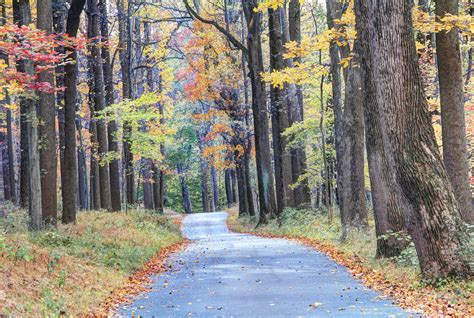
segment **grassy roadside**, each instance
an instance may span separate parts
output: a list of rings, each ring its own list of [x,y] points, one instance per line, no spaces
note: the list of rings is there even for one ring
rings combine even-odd
[[[127,213],[85,212],[79,214],[77,225],[73,226],[60,225],[58,229],[33,233],[28,232],[26,228],[26,213],[22,211],[12,211],[4,218],[0,218],[0,316],[26,316],[31,317],[80,316],[96,310],[116,291],[129,284],[129,276],[160,252],[181,241],[179,226],[168,217],[144,212],[131,211]]]
[[[340,242],[341,227],[337,219],[329,223],[326,216],[317,211],[288,209],[284,213],[281,227],[275,222],[255,229],[255,221],[248,218],[238,218],[237,208],[229,209],[230,214],[228,224],[232,231],[250,233],[267,237],[279,237],[292,239],[328,255],[338,263],[346,266],[353,275],[362,281],[367,286],[377,290],[388,296],[393,297],[402,307],[424,312],[429,317],[474,317],[474,285],[472,281],[442,281],[436,286],[427,286],[420,277],[414,246],[409,247],[401,256],[391,259],[374,259],[376,243],[373,222],[371,222],[371,233],[355,233],[344,243]]]

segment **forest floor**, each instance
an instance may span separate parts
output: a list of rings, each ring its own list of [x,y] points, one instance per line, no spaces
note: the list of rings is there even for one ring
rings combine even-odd
[[[370,231],[366,233],[355,233],[343,243],[340,241],[341,227],[336,215],[333,221],[329,222],[327,216],[318,211],[289,209],[284,212],[281,227],[275,222],[255,229],[256,221],[247,217],[239,218],[237,208],[228,209],[230,216],[227,222],[230,229],[236,232],[247,233],[267,238],[284,238],[295,241],[317,250],[329,256],[336,262],[346,267],[354,277],[362,281],[364,285],[396,300],[397,304],[406,309],[414,309],[421,312],[430,317],[474,317],[474,283],[470,280],[443,280],[434,284],[427,284],[420,276],[415,249],[411,245],[401,256],[390,259],[374,259],[376,244],[373,220],[369,220]]]
[[[148,278],[151,272],[158,272],[167,254],[179,248],[183,240],[179,230],[179,222],[167,216],[135,211],[113,213],[101,212],[82,212],[78,214],[77,225],[69,226],[59,225],[57,230],[46,230],[34,233],[28,232],[26,227],[27,213],[21,210],[10,210],[5,218],[0,218],[0,317],[34,317],[81,316],[101,313],[116,302],[122,300],[124,294],[132,294],[143,289],[142,282]]]

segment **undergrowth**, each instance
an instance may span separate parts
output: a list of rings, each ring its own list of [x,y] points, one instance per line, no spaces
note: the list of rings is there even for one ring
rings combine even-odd
[[[29,232],[26,225],[27,215],[25,211],[10,211],[4,218],[0,218],[0,315],[15,317],[19,316],[56,317],[61,315],[78,316],[87,312],[98,306],[113,290],[122,286],[130,274],[139,268],[148,260],[162,249],[181,240],[178,226],[165,216],[143,212],[132,211],[115,213],[99,212],[83,212],[78,215],[77,225],[59,226],[57,230],[51,229],[38,232]]]

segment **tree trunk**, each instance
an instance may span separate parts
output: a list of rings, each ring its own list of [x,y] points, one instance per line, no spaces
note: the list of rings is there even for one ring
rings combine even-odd
[[[219,201],[218,184],[217,175],[215,167],[211,166],[211,175],[212,195],[212,200],[213,198],[212,205],[212,211],[216,211],[219,210]]]
[[[360,68],[358,65],[357,52],[354,53],[349,69],[346,84],[344,110],[344,124],[342,142],[344,156],[337,159],[342,161],[342,167],[344,172],[342,177],[344,184],[343,190],[345,194],[340,193],[341,197],[344,196],[345,203],[340,209],[343,231],[347,236],[347,231],[352,228],[359,229],[363,229],[368,227],[367,212],[365,194],[364,155],[364,115],[363,111],[364,99],[363,82]],[[356,50],[358,44],[356,40],[354,45]]]
[[[189,190],[186,178],[183,173],[184,173],[181,162],[180,164],[179,162],[177,166],[177,171],[179,175],[180,185],[181,185],[181,189],[183,200],[183,204],[184,210],[186,214],[191,214],[192,212],[190,197]]]
[[[82,133],[82,127],[80,123],[81,118],[76,121],[76,127],[78,132],[79,138],[79,146],[77,149],[77,160],[78,182],[78,204],[80,210],[85,210],[89,207],[88,202],[87,179],[87,172],[86,174],[87,169],[86,164],[86,153]]]
[[[99,112],[105,109],[105,86],[102,61],[99,36],[100,36],[98,2],[97,0],[88,0],[88,38],[92,40],[89,49],[91,56],[93,77],[94,83],[93,87],[94,107],[95,112]],[[108,149],[108,141],[107,124],[102,120],[96,120],[96,124],[98,148],[98,158],[101,205],[101,209],[112,210],[111,199],[110,178],[108,162],[104,162]]]
[[[251,0],[247,1],[243,1],[243,9],[247,24],[248,34],[247,39],[249,76],[250,76],[252,91],[252,105],[254,126],[258,187],[260,207],[259,220],[259,225],[266,223],[277,215],[277,208],[275,200],[274,183],[274,177],[272,169],[269,135],[269,124],[265,85],[261,78],[261,74],[264,70],[262,57],[261,34],[261,14],[253,11],[257,4],[257,0]]]
[[[0,157],[2,173],[3,183],[2,181],[3,187],[3,196],[5,200],[10,201],[11,199],[10,176],[9,167],[8,156],[7,137],[4,131],[0,131]],[[0,105],[0,111],[4,111],[3,107]],[[1,125],[3,126],[3,121]],[[0,127],[3,129],[5,127]]]
[[[59,155],[61,187],[61,200],[64,196],[62,193],[64,189],[63,182],[64,184],[64,171],[65,165],[64,160],[65,138],[65,95],[63,90],[65,87],[65,67],[61,62],[55,67],[56,93],[56,105],[58,121],[59,143]],[[67,14],[68,8],[65,0],[52,0],[53,12],[53,29],[54,33],[59,35],[65,33]],[[56,52],[63,54],[66,52],[63,46],[56,48]]]
[[[40,92],[38,101],[39,111],[39,117],[41,122],[40,129],[40,137],[41,146],[40,157],[41,175],[42,215],[45,224],[55,226],[57,222],[57,160],[56,137],[56,120],[55,97],[54,93],[44,92]],[[52,33],[53,22],[52,13],[52,5],[51,0],[37,0],[37,16],[42,18],[37,19],[37,28],[44,31],[48,34]],[[38,76],[38,81],[48,83],[54,88],[54,73],[51,71],[43,71]]]
[[[463,83],[463,72],[459,39],[459,32],[456,27],[448,31],[441,31],[436,34],[436,48],[441,110],[443,156],[444,162],[449,178],[454,189],[454,193],[463,219],[466,223],[474,224],[474,213],[469,181],[469,169],[466,136]],[[436,0],[436,16],[442,18],[447,14],[451,14],[455,16],[459,14],[459,5],[458,0]]]
[[[290,150],[291,162],[292,184],[299,184],[292,191],[294,195],[293,207],[297,207],[311,202],[310,191],[307,179],[300,180],[300,177],[306,173],[306,157],[305,150],[301,147]],[[300,2],[294,0],[289,2],[288,19],[287,16],[286,5],[282,11],[282,17],[281,21],[282,27],[283,43],[285,44],[291,41],[301,42]],[[301,86],[293,84],[288,84],[287,87],[288,92],[287,95],[289,118],[289,127],[295,123],[303,121],[304,108],[303,105],[303,96]],[[293,68],[295,62],[301,62],[300,58],[294,59],[290,58],[285,60],[286,67]]]
[[[109,162],[110,187],[111,191],[111,211],[121,211],[120,174],[120,164],[118,158],[117,127],[115,120],[110,120],[107,127],[108,139],[108,148],[109,152],[115,153],[117,157],[113,157]],[[103,62],[103,71],[105,86],[105,100],[106,106],[114,105],[113,70],[112,69],[110,51],[108,45],[103,45],[101,51],[101,55]],[[101,16],[100,23],[101,41],[106,44],[109,40],[109,32],[107,2],[106,0],[100,0],[98,5]]]
[[[294,207],[294,195],[293,191],[290,187],[293,182],[292,175],[292,158],[290,152],[287,148],[287,139],[281,134],[290,126],[289,110],[294,105],[290,105],[288,96],[290,93],[287,84],[283,87],[276,87],[272,85],[270,94],[272,119],[273,143],[275,178],[278,182],[275,183],[276,195],[276,200],[278,208],[278,216],[280,216],[286,206]],[[282,8],[268,10],[269,23],[270,66],[272,71],[279,71],[284,69],[286,65],[283,59],[283,44],[282,21],[283,19]]]
[[[101,200],[100,185],[100,181],[99,164],[96,158],[97,156],[97,150],[95,146],[91,147],[90,164],[90,186],[91,210],[97,210],[101,208]],[[92,145],[97,145],[97,128],[95,122],[91,122],[89,130],[91,138]]]
[[[76,143],[76,119],[77,79],[78,74],[77,59],[77,51],[73,48],[67,48],[69,55],[68,57],[72,63],[66,65],[64,79],[66,88],[64,94],[65,99],[64,108],[64,166],[61,171],[62,195],[63,206],[62,223],[76,223],[76,204],[78,173],[80,177],[85,177],[86,170],[77,170]],[[76,37],[79,28],[80,20],[80,16],[85,4],[85,0],[73,0],[68,11],[66,27],[66,33],[72,37]]]
[[[225,190],[226,194],[227,206],[229,207],[232,205],[233,201],[232,181],[231,178],[231,171],[230,169],[226,169],[225,168],[224,173]]]
[[[15,162],[13,146],[13,141],[12,118],[12,113],[10,109],[7,109],[6,113],[7,137],[7,141],[8,163],[9,179],[10,185],[9,183],[11,194],[11,200],[13,203],[17,203],[16,186],[16,181],[14,165]],[[9,98],[6,100],[9,101]]]
[[[130,18],[130,14],[131,8],[129,3],[127,6],[127,11],[125,13],[124,0],[118,0],[117,2],[119,38],[119,54],[121,67],[122,83],[122,95],[123,99],[132,99],[131,67],[131,36],[130,31],[131,27]],[[134,188],[135,186],[134,181],[133,158],[131,151],[131,145],[129,140],[129,136],[131,132],[131,127],[126,123],[124,123],[123,131],[124,133],[123,139],[124,163],[124,177],[126,180],[126,199],[128,204],[134,204]]]
[[[24,98],[20,98],[20,176],[20,205],[23,209],[28,206],[29,194],[29,177],[28,170],[29,172],[28,157],[28,127],[27,110],[29,101]],[[13,12],[13,17],[14,23],[18,25],[18,26],[27,25],[31,22],[31,16],[29,0],[12,0]],[[26,64],[24,60],[17,63],[17,70],[20,72],[26,72]]]
[[[412,2],[407,0],[381,0],[376,3],[355,0],[356,28],[363,46],[361,57],[365,75],[365,81],[374,87],[374,99],[366,102],[375,104],[376,115],[380,120],[382,140],[390,174],[398,184],[411,209],[405,210],[405,224],[415,244],[422,272],[426,278],[436,278],[448,276],[467,276],[470,272],[469,264],[462,256],[462,245],[466,238],[466,232],[462,225],[458,206],[436,143],[417,61],[411,14]]]

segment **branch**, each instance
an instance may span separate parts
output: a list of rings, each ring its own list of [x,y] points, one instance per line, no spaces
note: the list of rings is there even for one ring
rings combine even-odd
[[[246,55],[248,56],[249,53],[247,48],[229,32],[215,21],[206,19],[202,17],[189,5],[188,0],[183,0],[184,4],[185,4],[186,8],[191,16],[196,19],[203,23],[208,24],[213,26],[220,32],[226,36],[231,43],[239,49]]]

